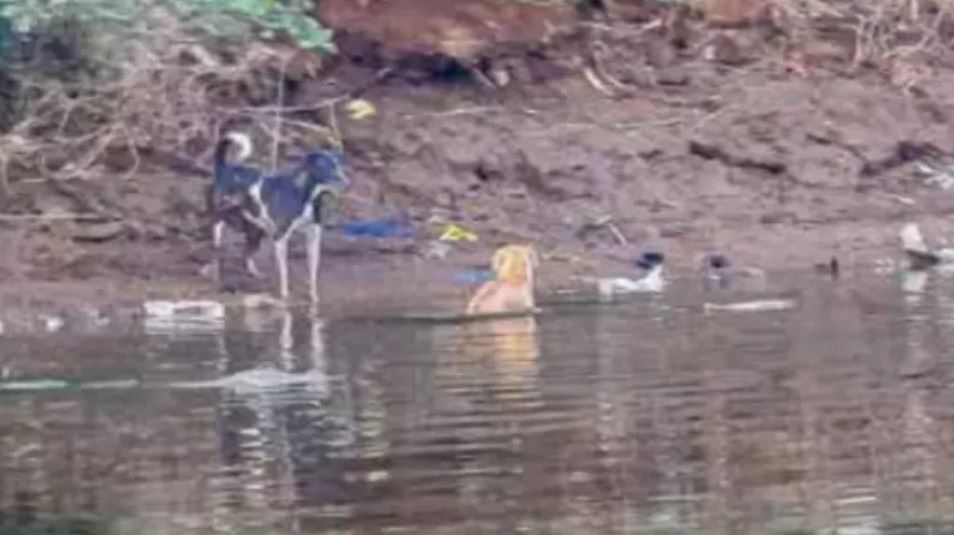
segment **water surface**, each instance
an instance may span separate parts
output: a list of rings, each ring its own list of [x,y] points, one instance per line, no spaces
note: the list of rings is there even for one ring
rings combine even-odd
[[[789,310],[741,313],[704,311],[702,302],[713,297],[677,284],[664,294],[620,304],[550,307],[541,317],[465,324],[435,324],[310,317],[277,312],[233,314],[222,324],[176,326],[151,323],[133,331],[63,332],[41,338],[0,337],[0,525],[5,533],[49,533],[56,529],[102,534],[311,533],[483,534],[681,533],[770,534],[823,533],[954,533],[954,392],[950,386],[954,341],[954,281],[933,276],[919,293],[913,279],[891,275],[851,278],[835,283],[805,276],[787,284],[797,305]]]

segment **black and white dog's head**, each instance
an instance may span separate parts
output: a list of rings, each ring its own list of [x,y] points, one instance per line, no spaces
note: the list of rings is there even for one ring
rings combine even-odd
[[[307,153],[301,160],[301,164],[297,171],[297,185],[311,207],[312,221],[318,224],[323,224],[324,204],[328,197],[336,196],[349,185],[350,181],[344,170],[344,156],[342,152],[336,150],[325,149]]]
[[[303,158],[303,166],[313,181],[313,185],[343,189],[349,185],[350,181],[344,170],[344,154],[338,150],[325,149],[308,153]]]

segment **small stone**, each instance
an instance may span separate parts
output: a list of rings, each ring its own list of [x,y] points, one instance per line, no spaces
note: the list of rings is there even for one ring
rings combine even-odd
[[[672,225],[666,225],[660,229],[660,236],[664,238],[675,238],[684,236],[692,232],[693,228],[691,225],[685,224],[674,224]]]
[[[797,221],[797,216],[793,212],[783,211],[779,211],[775,212],[764,213],[759,219],[759,223],[767,225],[789,222],[787,223],[793,223]]]
[[[72,233],[72,237],[75,241],[96,242],[102,242],[111,240],[121,236],[125,231],[125,227],[123,223],[119,222],[106,222],[102,223],[98,223],[78,225]]]
[[[656,84],[662,86],[673,86],[677,87],[690,85],[691,77],[684,69],[674,67],[661,70],[656,77]]]
[[[746,58],[739,44],[729,36],[725,35],[717,35],[702,48],[702,55],[705,60],[712,62],[728,65],[740,65],[746,62]]]

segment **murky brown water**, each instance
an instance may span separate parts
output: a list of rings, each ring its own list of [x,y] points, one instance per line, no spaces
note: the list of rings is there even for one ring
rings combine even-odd
[[[316,533],[537,533],[541,534],[660,533],[954,533],[954,387],[950,386],[954,341],[954,280],[930,279],[925,293],[904,293],[899,275],[833,282],[797,281],[797,308],[770,312],[704,312],[700,293],[675,287],[664,295],[619,305],[554,307],[538,318],[438,325],[297,317],[278,313],[229,318],[226,325],[195,325],[177,330],[159,324],[128,333],[62,333],[39,339],[0,337],[0,361],[5,379],[0,394],[0,525],[6,533],[51,533],[48,522],[70,520],[72,529],[95,534]]]

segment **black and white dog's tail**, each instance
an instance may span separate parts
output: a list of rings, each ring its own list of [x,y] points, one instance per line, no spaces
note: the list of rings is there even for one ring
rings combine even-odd
[[[207,211],[214,219],[218,218],[217,213],[221,211],[224,197],[233,196],[247,186],[246,182],[250,181],[260,173],[244,166],[239,163],[249,157],[252,151],[252,144],[250,138],[245,134],[237,132],[227,132],[216,144],[213,156],[213,166],[212,181],[208,184],[205,194]],[[233,146],[238,149],[234,159],[230,159],[229,154]],[[220,228],[215,232],[221,232]]]
[[[213,157],[215,169],[218,170],[228,165],[228,154],[231,147],[234,146],[238,147],[238,153],[236,157],[236,161],[242,161],[252,154],[252,144],[249,136],[243,133],[235,132],[228,132],[220,139],[216,145]]]

